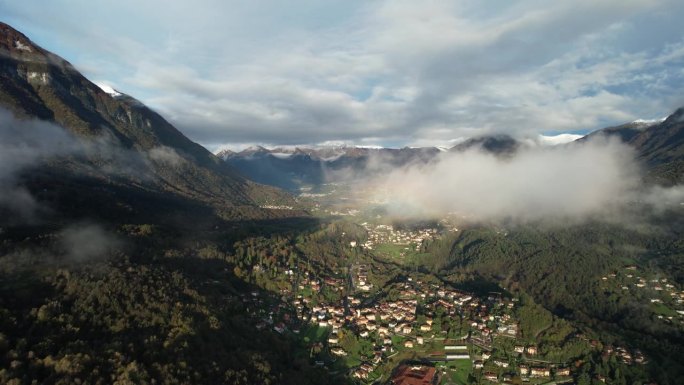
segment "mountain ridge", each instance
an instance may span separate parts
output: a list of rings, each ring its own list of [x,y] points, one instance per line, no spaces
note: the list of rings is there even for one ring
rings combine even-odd
[[[643,164],[648,172],[647,179],[659,184],[670,185],[684,183],[684,107],[680,107],[663,120],[642,122],[638,121],[628,123],[595,131],[580,139],[580,142],[603,136],[604,137],[615,138],[635,149],[637,153],[637,160]]]
[[[260,210],[259,206],[276,203],[295,204],[290,196],[270,186],[259,185],[245,178],[206,149],[188,138],[160,115],[133,97],[124,94],[113,96],[86,78],[67,61],[32,42],[28,37],[4,23],[0,23],[0,104],[20,120],[36,119],[55,123],[80,140],[106,143],[108,147],[142,159],[143,170],[154,178],[142,181],[122,175],[114,182],[106,175],[92,171],[87,176],[106,184],[117,183],[132,189],[141,188],[161,194],[174,194],[218,207],[243,207],[251,213],[246,216],[270,216],[271,212]],[[53,164],[53,173],[69,170],[73,172],[106,167],[117,169],[118,165],[95,152],[76,158],[63,159],[59,166]]]

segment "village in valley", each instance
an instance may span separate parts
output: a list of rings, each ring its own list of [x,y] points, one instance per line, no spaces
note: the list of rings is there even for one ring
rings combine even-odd
[[[403,257],[418,250],[423,242],[440,237],[438,229],[396,230],[391,225],[379,224],[371,225],[364,222],[359,225],[367,232],[367,239],[347,241],[344,232],[345,245],[357,257],[347,266],[339,266],[325,273],[302,261],[295,266],[280,264],[274,277],[279,283],[279,295],[271,299],[265,292],[255,291],[243,298],[244,305],[257,320],[257,329],[270,329],[286,337],[301,339],[306,344],[307,358],[333,375],[343,374],[362,384],[450,384],[493,383],[520,384],[573,383],[575,373],[584,363],[571,358],[578,352],[589,352],[627,366],[644,365],[649,359],[638,349],[603,341],[552,316],[523,294],[510,293],[502,289],[475,292],[452,285],[431,274],[408,269],[388,280],[384,258]],[[675,303],[681,304],[684,292],[676,291],[673,285],[659,281],[655,287],[663,286]],[[682,311],[665,319],[682,323]],[[388,247],[396,247],[395,254],[377,252]],[[600,278],[605,282],[616,279],[617,275]],[[633,277],[637,286],[644,279]],[[595,380],[606,382],[600,375]]]
[[[426,385],[431,384],[561,384],[583,383],[579,378],[587,379],[589,360],[604,363],[606,373],[638,371],[649,363],[649,357],[639,348],[573,324],[552,314],[523,291],[505,289],[497,284],[468,281],[458,277],[440,275],[423,267],[431,245],[449,236],[458,236],[463,220],[451,213],[440,220],[407,224],[386,219],[376,212],[360,211],[347,199],[343,205],[320,205],[321,199],[334,199],[327,193],[313,196],[313,207],[324,217],[337,216],[330,233],[320,234],[316,242],[324,238],[335,252],[326,256],[304,252],[295,262],[264,256],[263,260],[279,260],[273,268],[255,264],[245,278],[252,282],[266,282],[269,290],[253,290],[250,295],[243,295],[242,302],[260,330],[270,330],[285,338],[301,341],[305,359],[329,373],[350,378],[358,384]],[[596,273],[595,280],[607,296],[626,294],[651,308],[653,321],[684,326],[684,292],[665,278],[639,271],[635,265],[626,264],[619,270]],[[612,383],[608,377],[592,369],[587,383]],[[508,230],[495,226],[491,231],[496,237],[508,237]]]

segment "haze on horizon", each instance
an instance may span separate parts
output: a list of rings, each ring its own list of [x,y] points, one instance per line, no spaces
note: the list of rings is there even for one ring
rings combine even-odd
[[[456,139],[494,133],[535,137],[539,134],[581,133],[642,118],[651,120],[665,116],[684,103],[679,87],[684,83],[684,23],[684,3],[672,0],[543,1],[440,1],[418,2],[405,1],[263,2],[213,1],[187,2],[135,1],[97,2],[55,0],[50,2],[0,0],[0,12],[5,20],[45,48],[61,54],[90,79],[133,96],[159,111],[192,139],[215,151],[223,144],[241,148],[253,143],[278,145],[332,142],[393,147],[452,144]]]

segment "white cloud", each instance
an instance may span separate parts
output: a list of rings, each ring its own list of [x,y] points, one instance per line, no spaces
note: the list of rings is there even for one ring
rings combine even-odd
[[[442,143],[456,138],[494,132],[534,136],[540,132],[592,129],[638,119],[663,116],[684,102],[678,86],[684,79],[683,3],[668,0],[550,1],[407,1],[302,3],[217,1],[169,4],[162,1],[101,3],[98,14],[83,15],[83,10],[93,6],[82,1],[0,3],[0,12],[19,22],[30,37],[35,29],[38,42],[55,49],[95,79],[110,79],[122,90],[160,110],[193,139],[205,144],[232,143],[314,143],[339,140],[357,142],[379,139],[379,143]]]
[[[386,173],[378,185],[378,200],[387,202],[391,214],[411,217],[428,218],[450,212],[477,221],[502,220],[531,221],[552,219],[567,220],[580,220],[599,214],[609,213],[611,208],[619,208],[637,198],[637,188],[640,184],[639,171],[634,161],[632,150],[626,146],[616,142],[593,141],[582,145],[522,148],[514,157],[502,159],[494,155],[476,150],[460,153],[443,153],[437,162],[424,165],[412,166]],[[673,198],[681,198],[676,193]]]

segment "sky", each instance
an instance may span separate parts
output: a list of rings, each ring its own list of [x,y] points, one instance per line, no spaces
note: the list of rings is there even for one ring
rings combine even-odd
[[[684,105],[684,2],[676,0],[436,1],[268,1],[196,0],[191,2],[175,1],[0,0],[0,19],[26,34],[31,40],[67,59],[91,80],[135,97],[165,116],[187,136],[212,150],[244,147],[251,144],[278,145],[338,143],[397,147],[436,145],[447,146],[469,137],[501,132],[520,137],[580,133],[639,119],[659,119]]]

